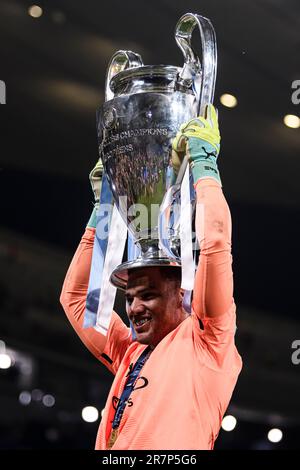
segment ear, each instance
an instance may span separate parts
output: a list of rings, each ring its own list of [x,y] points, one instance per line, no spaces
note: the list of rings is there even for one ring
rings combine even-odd
[[[182,307],[183,303],[184,293],[184,289],[180,288],[178,292],[179,306]]]

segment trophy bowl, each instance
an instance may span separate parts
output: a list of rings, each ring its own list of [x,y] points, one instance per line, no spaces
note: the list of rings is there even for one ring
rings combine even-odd
[[[214,30],[209,20],[198,15],[188,13],[181,18],[176,27],[175,38],[184,55],[185,61],[183,68],[167,65],[144,65],[140,56],[132,51],[117,51],[112,58],[108,68],[106,84],[106,101],[97,112],[97,130],[99,151],[115,203],[134,241],[138,245],[140,253],[138,258],[122,264],[113,271],[110,282],[123,290],[126,286],[129,270],[152,266],[172,266],[180,268],[180,242],[178,231],[169,226],[166,237],[170,250],[165,250],[159,232],[159,222],[162,215],[161,209],[166,193],[180,184],[178,169],[172,168],[171,144],[181,124],[203,112],[205,105],[213,101],[216,70],[216,52]],[[191,35],[196,25],[200,28],[202,43],[202,63],[191,47]],[[178,202],[178,197],[173,197],[173,202]],[[179,173],[185,174],[182,168]]]

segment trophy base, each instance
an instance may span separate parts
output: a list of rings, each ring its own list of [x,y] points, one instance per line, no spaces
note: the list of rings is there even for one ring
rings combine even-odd
[[[110,282],[116,287],[122,290],[126,290],[129,274],[131,270],[141,269],[151,267],[158,267],[162,268],[167,267],[173,267],[177,269],[181,269],[181,265],[179,260],[172,259],[168,258],[144,258],[140,257],[135,260],[126,262],[118,266],[112,273],[110,277]]]

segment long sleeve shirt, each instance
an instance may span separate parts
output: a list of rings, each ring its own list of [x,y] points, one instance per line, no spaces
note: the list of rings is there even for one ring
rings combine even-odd
[[[233,298],[233,285],[231,243],[231,221],[230,212],[220,185],[214,179],[208,178],[200,181],[195,185],[197,197],[196,216],[196,234],[201,248],[193,293],[192,312],[178,327],[165,336],[155,348],[144,366],[135,384],[122,417],[113,450],[164,449],[212,449],[242,367],[242,361],[234,342],[236,323],[235,304]],[[117,403],[122,393],[128,372],[146,347],[133,340],[130,330],[114,311],[107,337],[92,328],[82,329],[95,230],[87,228],[76,251],[66,276],[61,295],[61,302],[70,322],[85,345],[115,376],[106,404],[96,440],[96,449],[106,450]]]

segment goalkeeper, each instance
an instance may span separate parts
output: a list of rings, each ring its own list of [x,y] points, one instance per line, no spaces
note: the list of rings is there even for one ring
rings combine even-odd
[[[129,450],[212,449],[242,366],[242,362],[235,345],[236,316],[234,303],[231,246],[231,220],[229,208],[224,197],[217,163],[220,147],[220,137],[215,107],[208,105],[205,117],[193,119],[182,126],[173,142],[172,160],[175,170],[179,167],[182,158],[187,152],[193,173],[197,200],[196,211],[196,234],[201,250],[193,291],[192,312],[190,316],[183,308],[183,296],[178,268],[145,267],[129,271],[125,295],[127,314],[133,325],[136,337],[133,341],[131,331],[117,314],[113,313],[108,333],[106,337],[92,328],[82,329],[95,232],[95,208],[71,263],[61,292],[61,302],[69,320],[84,344],[115,376],[106,404],[96,440],[96,449]],[[102,168],[99,162],[89,176],[98,203]]]

